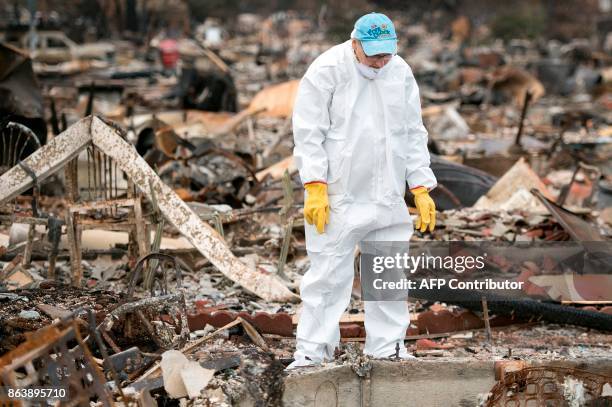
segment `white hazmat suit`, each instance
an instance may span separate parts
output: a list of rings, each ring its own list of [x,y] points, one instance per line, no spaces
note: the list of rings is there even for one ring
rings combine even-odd
[[[406,181],[411,189],[422,186],[430,190],[436,186],[436,178],[431,170],[427,142],[427,132],[422,123],[418,88],[410,67],[401,57],[396,55],[374,75],[361,74],[350,40],[326,51],[312,63],[300,83],[293,111],[294,157],[303,184],[320,181],[327,183],[330,210],[329,221],[323,234],[318,234],[314,225],[306,224],[306,245],[311,264],[300,285],[302,309],[297,330],[297,345],[294,367],[333,359],[333,353],[340,340],[339,320],[350,301],[354,271],[354,249],[361,241],[408,241],[413,233],[413,225],[404,198]],[[382,358],[394,355],[399,344],[401,357],[408,357],[403,341],[410,320],[406,301],[369,301],[365,303],[366,354]]]

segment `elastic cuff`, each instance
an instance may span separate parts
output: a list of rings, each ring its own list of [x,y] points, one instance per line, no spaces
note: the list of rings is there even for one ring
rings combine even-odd
[[[311,184],[323,184],[327,185],[328,184],[324,181],[309,181],[311,182],[304,183],[304,186]]]
[[[422,185],[420,185],[412,188],[409,188],[410,191],[412,191],[419,188],[426,188],[429,193],[429,189],[426,187]]]

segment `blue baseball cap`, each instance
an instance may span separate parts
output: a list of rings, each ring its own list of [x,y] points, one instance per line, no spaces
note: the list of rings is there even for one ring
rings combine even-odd
[[[384,14],[372,12],[361,17],[356,22],[354,28],[351,34],[351,38],[359,40],[366,55],[369,56],[380,54],[395,54],[397,51],[397,38],[394,26],[391,20]]]

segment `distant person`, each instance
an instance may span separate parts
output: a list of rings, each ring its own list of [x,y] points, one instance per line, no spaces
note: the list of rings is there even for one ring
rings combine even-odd
[[[160,41],[158,46],[160,53],[164,74],[168,76],[176,72],[177,66],[180,56],[178,44],[177,40],[171,38],[167,38]]]

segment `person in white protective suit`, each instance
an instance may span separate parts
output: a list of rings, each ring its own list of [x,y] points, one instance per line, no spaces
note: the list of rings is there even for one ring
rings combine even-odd
[[[370,13],[357,20],[351,39],[326,51],[312,63],[300,83],[293,111],[294,157],[305,191],[306,246],[311,264],[300,284],[302,308],[297,329],[295,360],[288,368],[312,365],[334,359],[334,351],[340,340],[339,321],[350,301],[354,271],[355,246],[364,241],[409,241],[413,232],[413,224],[404,199],[406,182],[414,196],[419,215],[416,222],[417,229],[433,231],[435,223],[435,205],[428,192],[436,186],[436,179],[431,169],[427,143],[427,132],[422,123],[419,93],[416,81],[408,64],[397,53],[397,39],[392,21],[383,14]],[[409,321],[407,301],[368,301],[364,303],[366,338],[364,353],[377,358],[397,357],[411,358],[403,344]]]

